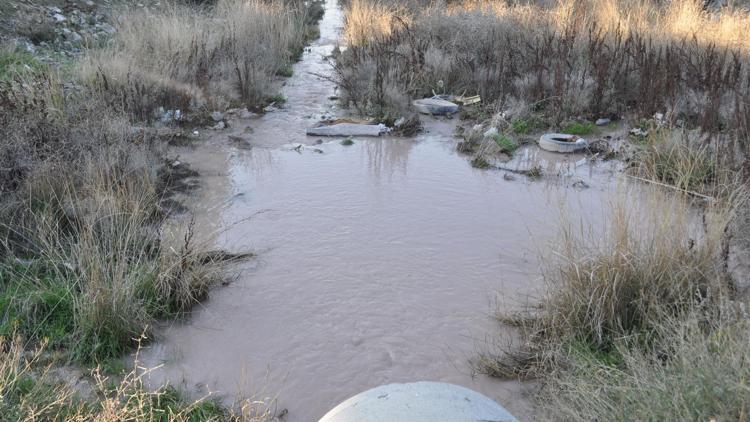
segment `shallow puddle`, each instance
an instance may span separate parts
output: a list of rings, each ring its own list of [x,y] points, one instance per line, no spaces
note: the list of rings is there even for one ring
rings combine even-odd
[[[614,164],[590,164],[584,157],[547,154],[532,147],[521,150],[508,166],[521,169],[541,164],[546,175],[538,181],[506,172],[471,168],[468,158],[456,153],[452,133],[457,120],[424,119],[427,131],[414,138],[360,138],[352,146],[342,146],[339,139],[325,139],[321,145],[303,132],[322,116],[343,115],[328,98],[336,93],[333,85],[315,75],[331,73],[323,57],[334,48],[342,15],[335,0],[329,0],[319,39],[307,52],[282,90],[289,101],[283,108],[256,119],[231,121],[231,130],[216,133],[198,147],[180,151],[180,158],[202,172],[202,188],[190,200],[201,235],[215,234],[212,248],[259,252],[259,259],[240,266],[240,276],[230,284],[216,289],[186,322],[159,329],[158,341],[142,352],[142,365],[164,365],[151,376],[189,388],[216,391],[230,399],[238,393],[278,396],[280,408],[288,409],[287,421],[314,421],[345,398],[381,384],[425,380],[453,382],[485,393],[523,419],[531,409],[519,383],[498,381],[472,374],[467,360],[490,341],[503,341],[509,335],[490,317],[495,310],[526,303],[540,288],[539,253],[556,233],[562,209],[575,221],[600,221],[609,195],[616,183]],[[247,145],[239,145],[227,136],[242,136]]]

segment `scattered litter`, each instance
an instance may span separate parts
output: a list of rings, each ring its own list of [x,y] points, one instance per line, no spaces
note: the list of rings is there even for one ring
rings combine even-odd
[[[608,160],[614,157],[616,153],[614,149],[607,141],[603,139],[599,139],[594,141],[590,143],[588,149],[590,153],[600,155],[603,160]]]
[[[468,105],[475,104],[481,102],[481,98],[479,95],[471,96],[465,96],[461,95],[454,98],[455,101],[460,103],[463,105]]]
[[[648,136],[648,131],[645,131],[640,128],[634,128],[629,131],[629,132],[631,135],[639,137],[644,137]]]
[[[195,130],[194,132],[193,130],[193,135],[197,136],[199,135],[199,131]]]
[[[419,113],[435,115],[450,115],[456,113],[460,107],[457,104],[440,98],[425,98],[427,99],[414,100],[412,104]]]
[[[605,126],[611,123],[611,119],[607,118],[601,118],[597,120],[596,119],[595,125],[598,126]]]
[[[161,106],[158,111],[161,115],[160,119],[162,123],[168,123],[172,121],[177,121],[181,120],[183,116],[181,110],[164,110]]]
[[[588,146],[588,142],[584,139],[574,135],[554,133],[549,133],[541,136],[539,140],[539,145],[542,149],[553,152],[566,153],[570,153],[580,151]]]
[[[337,124],[323,125],[307,129],[307,135],[314,136],[379,136],[383,133],[387,133],[389,130],[385,125],[381,124],[340,123],[335,123]]]
[[[420,120],[418,115],[414,114],[409,117],[402,117],[394,122],[394,127],[393,131],[396,135],[409,137],[415,135],[423,130],[422,124]]]
[[[276,102],[273,102],[271,103],[263,109],[266,112],[271,112],[276,111],[280,108],[276,107]]]
[[[493,126],[486,131],[484,132],[483,137],[486,138],[492,138],[500,134],[497,128]]]

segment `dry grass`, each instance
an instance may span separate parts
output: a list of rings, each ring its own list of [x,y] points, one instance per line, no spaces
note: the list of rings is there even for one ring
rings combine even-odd
[[[146,387],[145,380],[152,369],[140,368],[137,356],[132,370],[115,380],[102,375],[98,368],[92,371],[91,382],[93,389],[91,396],[97,398],[95,403],[82,396],[69,385],[57,379],[49,365],[44,364],[44,345],[27,354],[19,337],[0,339],[0,412],[5,420],[55,420],[67,422],[104,421],[211,421],[261,422],[273,420],[274,415],[269,404],[262,400],[246,399],[238,401],[236,405],[228,409],[224,407],[210,395],[194,400],[187,399],[175,389],[169,386],[153,389]]]
[[[677,320],[667,320],[659,328],[662,340],[659,353],[650,353],[624,343],[617,347],[617,362],[607,362],[586,353],[575,353],[567,369],[552,376],[540,402],[549,419],[570,421],[587,420],[711,420],[742,421],[747,419],[750,402],[747,380],[750,374],[748,341],[750,330],[746,305],[730,302],[725,304],[724,311],[709,316],[699,313]]]
[[[679,122],[711,132],[727,129],[736,132],[738,139],[747,134],[749,86],[747,57],[750,52],[750,38],[744,30],[750,20],[750,13],[732,9],[715,12],[704,11],[698,2],[691,0],[625,2],[614,0],[563,0],[548,6],[520,3],[466,1],[396,9],[389,3],[360,0],[349,4],[346,32],[353,40],[337,63],[338,80],[346,95],[344,99],[366,113],[387,114],[405,108],[410,98],[427,96],[441,84],[450,93],[481,94],[485,103],[497,103],[500,110],[510,112],[517,108],[530,108],[556,125],[569,118],[631,115],[649,117],[657,112],[664,113],[670,123]]]
[[[479,354],[474,363],[479,371],[498,377],[531,377],[540,380],[539,406],[545,417],[556,420],[705,420],[715,417],[721,420],[740,420],[749,404],[745,379],[750,369],[747,364],[747,304],[736,301],[734,288],[726,272],[727,228],[740,207],[746,206],[746,189],[735,184],[733,193],[721,197],[707,205],[695,207],[690,196],[669,191],[638,189],[640,201],[632,201],[633,192],[623,192],[623,198],[612,204],[612,212],[602,233],[566,222],[553,254],[545,258],[547,291],[536,308],[518,315],[500,316],[502,322],[518,327],[522,339],[517,345]]]
[[[101,50],[92,51],[81,67],[82,78],[90,85],[95,87],[114,104],[123,106],[140,119],[150,120],[156,107],[185,110],[202,108],[221,109],[231,104],[259,105],[275,92],[274,80],[276,73],[288,66],[305,42],[305,10],[280,1],[242,0],[220,0],[213,8],[201,9],[169,2],[157,9],[139,9],[125,12],[117,27],[118,31],[111,46]]]

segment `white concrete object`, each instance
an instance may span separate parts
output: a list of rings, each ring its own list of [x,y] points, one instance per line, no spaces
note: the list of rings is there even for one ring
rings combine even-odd
[[[341,403],[321,418],[319,422],[481,422],[515,422],[516,420],[507,410],[489,398],[469,389],[452,384],[437,382],[416,382],[404,384],[390,384],[377,387],[354,396]]]
[[[458,105],[449,101],[438,98],[425,98],[427,99],[414,100],[412,104],[419,113],[426,114],[440,115],[447,114],[452,114],[457,112],[459,108]]]
[[[307,135],[314,136],[377,136],[388,131],[387,127],[381,124],[377,125],[360,124],[352,123],[337,123],[339,124],[328,125],[324,125],[307,129]]]

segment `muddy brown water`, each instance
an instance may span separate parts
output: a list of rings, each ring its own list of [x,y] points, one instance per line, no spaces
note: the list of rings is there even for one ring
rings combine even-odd
[[[161,367],[150,375],[155,382],[168,381],[189,390],[212,391],[229,399],[238,394],[278,397],[279,408],[288,408],[287,421],[314,421],[347,397],[381,384],[427,380],[457,383],[490,396],[523,420],[532,412],[522,384],[473,375],[467,361],[490,342],[505,342],[511,335],[491,319],[492,312],[528,302],[540,289],[539,253],[555,234],[562,208],[576,221],[600,221],[616,180],[615,164],[589,162],[585,157],[547,154],[531,146],[521,150],[507,166],[522,169],[541,164],[546,176],[536,181],[501,171],[473,169],[466,157],[456,153],[453,132],[457,120],[425,118],[426,131],[415,138],[360,138],[351,146],[340,145],[340,139],[324,139],[320,145],[303,131],[323,117],[346,115],[328,98],[335,95],[335,85],[317,76],[332,72],[326,59],[336,44],[343,17],[336,0],[327,0],[320,38],[309,47],[282,90],[288,100],[283,108],[256,119],[231,120],[231,129],[212,133],[195,148],[179,150],[180,157],[202,173],[202,188],[188,200],[201,235],[214,234],[211,247],[239,251],[258,251],[259,258],[232,269],[240,275],[228,285],[217,289],[186,321],[159,328],[156,342],[141,352],[141,365]],[[229,135],[244,137],[246,145],[229,139]]]

